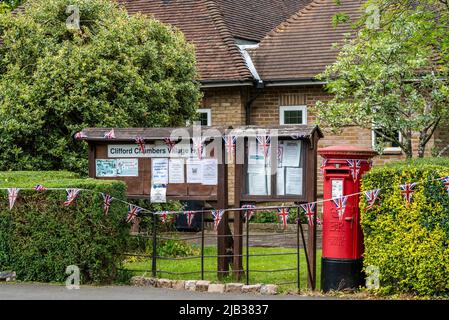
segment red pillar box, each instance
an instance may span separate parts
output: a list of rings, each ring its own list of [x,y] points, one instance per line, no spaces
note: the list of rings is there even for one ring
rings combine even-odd
[[[324,177],[324,183],[323,198],[326,200],[323,205],[323,229],[322,252],[321,289],[326,292],[332,290],[340,290],[350,288],[356,288],[363,284],[364,278],[362,273],[363,235],[360,223],[359,195],[352,195],[360,192],[360,180],[364,173],[370,170],[372,163],[371,158],[378,154],[375,151],[351,146],[334,146],[320,149],[317,151],[323,158],[322,170]]]

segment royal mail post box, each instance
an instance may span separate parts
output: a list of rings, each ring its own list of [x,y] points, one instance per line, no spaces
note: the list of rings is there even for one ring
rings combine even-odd
[[[336,290],[351,288],[356,288],[363,284],[364,278],[362,271],[363,263],[362,259],[363,253],[363,235],[360,223],[359,195],[361,178],[366,171],[370,170],[372,163],[372,157],[378,154],[372,150],[348,146],[336,146],[319,149],[318,153],[323,157],[322,171],[324,179],[323,199],[328,200],[323,202],[323,223],[321,287],[323,291]]]

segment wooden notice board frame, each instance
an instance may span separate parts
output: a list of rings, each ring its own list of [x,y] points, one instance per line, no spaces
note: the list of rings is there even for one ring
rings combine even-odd
[[[317,158],[318,140],[324,137],[318,126],[298,125],[284,125],[282,126],[271,126],[267,127],[257,126],[245,126],[233,128],[232,132],[243,145],[244,151],[244,163],[236,163],[235,168],[235,205],[241,208],[244,204],[273,203],[289,203],[302,204],[316,201],[317,197]],[[270,137],[271,155],[272,159],[277,158],[278,141],[296,141],[301,144],[300,168],[302,167],[303,178],[302,193],[299,195],[277,195],[276,174],[271,175],[271,193],[267,195],[253,195],[249,194],[247,177],[248,173],[248,145],[249,141],[256,141],[257,136],[263,135]],[[313,228],[308,228],[308,250],[312,271],[312,275],[309,279],[309,288],[315,289],[316,277],[316,222]],[[234,215],[234,234],[242,234],[243,230],[243,213]],[[234,253],[242,253],[242,238],[236,238],[234,241]],[[234,270],[243,270],[242,259],[239,254],[234,260]]]
[[[228,205],[228,172],[225,160],[226,154],[222,140],[226,128],[220,127],[204,127],[190,126],[192,127],[166,128],[85,128],[80,135],[82,140],[88,141],[89,177],[97,179],[104,179],[123,180],[128,186],[128,199],[150,199],[151,187],[152,158],[148,156],[138,158],[138,177],[97,177],[96,170],[96,159],[117,159],[108,155],[108,146],[115,145],[128,145],[134,148],[140,148],[135,139],[140,136],[144,141],[146,146],[156,145],[161,146],[165,145],[165,139],[169,138],[180,143],[192,145],[194,136],[203,139],[205,147],[205,158],[211,157],[216,158],[218,162],[216,186],[207,186],[199,184],[188,184],[185,170],[185,184],[167,185],[167,200],[190,201],[202,201],[206,202],[216,209],[226,209]],[[226,256],[226,252],[232,249],[232,235],[228,221],[228,215],[224,215],[218,229],[218,266],[219,276],[225,276],[233,260]],[[110,139],[105,138],[105,134],[113,130],[115,138]],[[216,148],[211,144],[215,141],[220,141]],[[137,154],[133,150],[133,155]]]

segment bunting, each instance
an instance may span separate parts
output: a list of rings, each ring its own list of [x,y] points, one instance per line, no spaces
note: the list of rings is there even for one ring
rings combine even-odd
[[[368,205],[366,208],[367,211],[373,207],[380,192],[380,189],[373,189],[375,190],[371,190],[364,192]]]
[[[342,197],[332,199],[336,207],[336,210],[338,214],[339,220],[342,221],[342,219],[345,213],[347,202],[348,196],[340,196]]]
[[[75,201],[78,195],[81,190],[79,189],[75,189],[75,188],[73,189],[66,189],[67,193],[67,199],[64,203],[65,206],[69,206],[73,204]]]
[[[34,185],[33,190],[41,192],[47,190],[46,187],[45,187],[42,185],[39,184],[35,186]]]
[[[217,231],[219,225],[222,219],[223,213],[224,215],[225,210],[216,210],[211,212],[213,217],[214,225],[214,230]]]
[[[191,227],[195,214],[193,211],[188,211],[186,212],[185,213],[187,222],[189,228],[190,227]]]
[[[361,168],[361,160],[357,160],[356,159],[352,160],[346,160],[349,167],[350,167],[351,173],[352,176],[354,181],[357,181],[359,177]]]
[[[84,138],[87,138],[87,135],[82,131],[78,132],[77,132],[74,137],[75,137],[76,140],[80,140]]]
[[[303,210],[308,220],[309,227],[314,225],[314,219],[315,213],[316,203],[309,203],[305,204],[302,204],[301,207]]]
[[[164,138],[164,142],[166,145],[168,149],[170,155],[171,154],[176,150],[176,143],[175,141],[170,139],[171,138]]]
[[[324,176],[324,169],[327,165],[328,161],[329,160],[325,158],[324,160],[323,158],[322,164],[320,168],[321,168],[321,172]]]
[[[270,142],[271,140],[270,136],[257,136],[256,138],[259,146],[262,147],[264,154],[265,157],[269,156],[268,155],[269,150],[270,146]]]
[[[200,161],[202,158],[204,146],[204,142],[202,138],[200,137],[193,137],[192,139],[193,145],[197,153],[197,156]]]
[[[113,199],[109,194],[105,193],[101,193],[103,198],[103,203],[104,213],[106,216],[108,215],[111,204],[111,203]]]
[[[414,192],[414,189],[416,185],[416,183],[406,183],[401,185],[400,186],[402,195],[407,202],[407,204],[409,204],[411,203]]]
[[[128,213],[126,220],[126,223],[130,223],[130,222],[135,220],[140,212],[142,211],[142,208],[139,207],[132,204],[129,204],[129,208]]]
[[[9,188],[6,190],[8,190],[9,208],[11,211],[14,206],[16,200],[18,196],[20,188]]]
[[[444,177],[442,180],[446,191],[447,191],[447,192],[449,196],[449,175],[448,177]]]
[[[143,137],[138,136],[135,140],[136,144],[138,144],[139,148],[139,149],[143,155],[144,153],[145,155],[145,141]]]
[[[225,146],[228,156],[232,156],[235,152],[236,148],[236,143],[237,137],[235,136],[225,136],[223,137],[225,144]]]
[[[278,208],[278,216],[281,220],[284,229],[287,229],[288,225],[289,209],[287,208]]]
[[[161,211],[156,214],[159,215],[161,219],[161,222],[164,224],[168,222],[168,211]]]
[[[105,139],[114,139],[116,138],[115,135],[114,129],[109,130],[111,131],[105,133],[104,136]]]
[[[256,207],[255,205],[247,204],[242,206],[242,209],[245,209],[244,217],[246,222],[250,221],[254,214],[254,210]]]

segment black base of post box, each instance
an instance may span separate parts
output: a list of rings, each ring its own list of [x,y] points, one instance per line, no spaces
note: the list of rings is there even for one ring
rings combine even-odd
[[[362,271],[363,265],[363,259],[352,260],[340,259],[322,258],[321,279],[321,290],[325,292],[333,290],[337,291],[347,289],[356,289],[365,284],[365,277]]]

